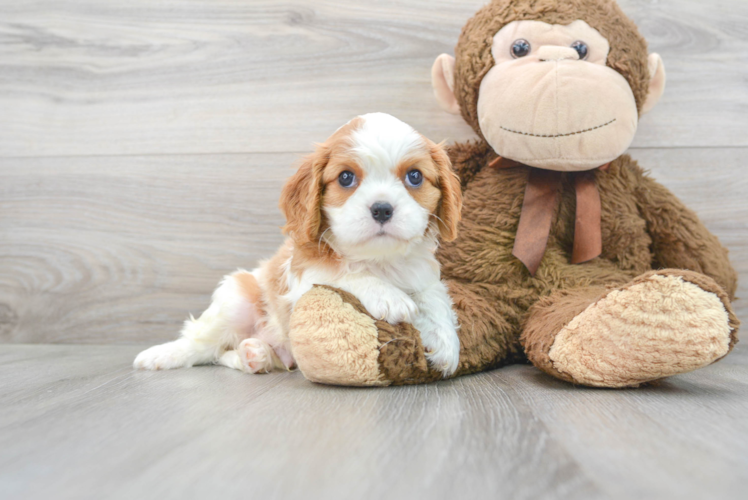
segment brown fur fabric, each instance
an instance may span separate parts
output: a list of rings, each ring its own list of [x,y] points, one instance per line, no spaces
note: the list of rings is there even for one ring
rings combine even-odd
[[[378,358],[380,378],[386,385],[402,385],[415,384],[435,381],[443,378],[439,372],[429,367],[419,333],[411,324],[390,325],[386,322],[374,319],[355,296],[342,290],[327,286],[317,285],[311,295],[320,295],[320,291],[327,290],[337,293],[342,303],[350,306],[356,313],[370,318],[374,326],[372,334],[377,336],[379,353]],[[328,342],[334,346],[333,350],[339,351],[336,341],[349,340],[354,337],[353,333],[362,334],[352,331],[353,326],[349,319],[348,325],[349,329],[345,334],[345,339],[337,338],[329,339],[315,339],[318,347],[322,343]],[[348,376],[349,383],[361,381],[353,379],[359,376],[352,371]],[[310,306],[314,308],[314,313],[319,312],[319,304],[316,302]],[[335,383],[328,377],[318,381],[326,383]],[[330,315],[326,310],[321,312],[326,318]],[[319,373],[318,368],[311,378],[316,378]],[[308,321],[311,317],[308,312],[304,317]],[[301,359],[302,372],[306,366]]]
[[[729,317],[730,337],[730,352],[738,342],[738,334],[740,323],[731,306],[731,302],[734,298],[734,288],[729,296],[725,291],[725,287],[706,275],[701,273],[676,269],[661,269],[663,270],[651,271],[638,277],[631,283],[632,285],[646,281],[651,275],[678,276],[688,282],[692,283],[702,289],[716,295],[724,305]]]
[[[730,305],[735,290],[735,274],[720,243],[678,199],[644,173],[630,157],[624,156],[613,162],[608,170],[595,172],[602,203],[603,255],[582,265],[570,264],[575,213],[575,195],[570,175],[565,174],[545,256],[535,278],[510,254],[521,210],[528,168],[522,166],[510,169],[480,168],[493,153],[484,143],[459,144],[450,150],[456,171],[463,174],[465,179],[463,216],[457,241],[443,244],[438,254],[461,325],[459,332],[461,344],[460,365],[456,375],[463,375],[528,360],[548,374],[569,382],[580,383],[555,368],[548,354],[557,334],[575,317],[611,291],[640,283],[653,274],[676,275],[718,296],[728,313],[731,331],[730,348],[736,343],[739,323]],[[392,325],[382,321],[374,321],[378,343],[379,378],[384,385],[403,385],[437,381],[442,376],[428,366],[419,333],[410,324]],[[356,298],[346,292],[336,291],[359,314],[372,318]],[[334,354],[349,341],[344,338],[333,338],[327,351]],[[672,270],[652,271],[653,266],[677,267],[685,263],[695,271]],[[676,240],[676,235],[689,235],[688,241],[675,245],[663,245],[656,242]],[[305,362],[299,359],[299,366],[305,371]]]
[[[460,365],[456,375],[463,375],[518,362],[530,361],[546,373],[569,382],[583,383],[556,369],[548,354],[558,333],[585,309],[614,290],[629,287],[646,280],[653,274],[678,276],[717,296],[724,305],[730,324],[730,350],[737,341],[738,321],[729,303],[734,297],[736,275],[729,263],[727,252],[691,211],[663,187],[646,175],[627,154],[613,162],[608,170],[594,172],[602,202],[603,255],[582,265],[570,264],[575,213],[575,197],[570,175],[565,177],[560,189],[560,203],[554,217],[546,253],[535,278],[510,254],[519,219],[529,167],[502,169],[478,166],[491,154],[483,143],[461,144],[451,150],[456,172],[466,172],[463,215],[457,241],[443,244],[438,254],[461,326],[459,331],[461,346]],[[428,366],[418,332],[408,323],[394,326],[381,321],[373,321],[371,335],[377,336],[379,373],[377,385],[401,385],[437,381],[441,376]],[[345,333],[345,328],[324,342],[330,345],[316,346],[316,353],[326,352],[330,360],[314,359],[318,366],[331,364],[347,354],[339,352],[362,332]],[[329,324],[330,312],[318,311],[315,305],[314,316],[293,314],[299,324]],[[323,377],[300,359],[299,366],[310,378],[330,383],[340,383],[341,378]],[[354,296],[338,291],[344,303],[352,305],[356,313],[371,318]],[[655,271],[653,267],[692,268]],[[366,385],[362,381],[350,379],[349,384]],[[632,380],[631,386],[639,385],[642,380]],[[300,330],[299,336],[310,335]]]
[[[593,171],[602,202],[602,255],[579,266],[570,263],[574,237],[576,200],[572,174],[564,174],[544,257],[534,278],[512,253],[530,167],[502,169],[487,166],[497,155],[484,140],[450,146],[449,154],[463,189],[463,211],[456,241],[444,242],[437,253],[460,323],[461,356],[456,376],[528,360],[547,373],[567,381],[606,387],[634,386],[656,377],[642,377],[640,367],[633,367],[631,381],[626,379],[626,369],[636,362],[636,352],[621,366],[615,366],[616,380],[607,385],[606,378],[576,380],[552,361],[554,341],[593,304],[614,292],[652,278],[653,273],[679,278],[717,296],[718,316],[730,324],[722,326],[722,344],[728,351],[737,341],[738,321],[731,308],[738,277],[729,262],[727,251],[690,210],[664,187],[653,180],[626,154],[611,163],[609,169]],[[513,20],[535,20],[565,25],[582,18],[611,42],[608,65],[622,74],[630,83],[639,111],[646,98],[649,79],[646,42],[613,0],[493,0],[465,25],[456,49],[455,93],[464,117],[480,136],[476,107],[481,80],[494,63],[490,52],[493,35]],[[409,325],[392,326],[378,321],[379,373],[385,384],[407,384],[437,380],[440,376],[428,368],[418,333]],[[678,350],[661,341],[668,358],[677,360]],[[670,368],[656,373],[678,374],[676,361]],[[662,318],[661,311],[649,308],[649,314]],[[566,361],[573,358],[567,348],[563,353]],[[588,352],[594,362],[599,351]],[[650,305],[656,302],[648,301],[633,305]]]
[[[428,365],[419,333],[411,324],[391,325],[385,321],[375,320],[380,345],[379,350],[379,369],[383,379],[388,381],[392,381],[392,385],[404,385],[428,382],[439,380],[442,376],[436,371],[431,369]],[[333,289],[339,293],[344,302],[349,304],[358,312],[374,319],[355,296],[345,291]]]
[[[546,252],[537,274],[534,278],[511,253],[520,214],[529,168],[523,166],[505,170],[488,167],[478,169],[474,160],[486,158],[488,146],[483,143],[457,145],[452,156],[456,171],[468,171],[473,179],[465,184],[463,216],[457,241],[443,244],[438,254],[461,324],[460,337],[463,345],[459,375],[520,360],[524,351],[519,339],[526,324],[530,329],[524,338],[529,359],[545,371],[557,376],[548,364],[547,353],[552,340],[548,325],[543,326],[540,333],[535,333],[542,318],[528,322],[529,310],[551,305],[569,314],[553,314],[555,332],[610,288],[620,287],[656,267],[692,269],[712,278],[724,288],[720,297],[734,298],[736,275],[729,263],[727,250],[675,196],[651,178],[627,154],[614,161],[608,170],[594,172],[602,203],[603,255],[582,265],[570,264],[575,216],[575,194],[570,175],[565,174]],[[728,313],[735,318],[726,299]],[[474,155],[466,153],[472,147]]]
[[[611,289],[623,286],[643,274],[659,268],[687,269],[707,276],[693,282],[711,292],[715,281],[725,290],[718,293],[730,315],[734,333],[738,329],[729,303],[736,291],[736,273],[730,265],[726,249],[674,195],[648,176],[627,154],[614,161],[607,171],[595,171],[596,182],[601,196],[603,255],[583,265],[569,264],[574,232],[576,201],[571,176],[565,174],[545,256],[534,278],[512,254],[529,170],[526,166],[503,170],[486,166],[496,155],[484,140],[451,146],[449,154],[463,187],[463,212],[457,241],[443,244],[438,254],[460,320],[461,356],[459,375],[524,360],[526,354],[533,363],[551,375],[570,380],[552,367],[547,354],[556,333],[577,314]],[[480,134],[476,107],[480,82],[494,63],[490,49],[494,34],[514,20],[537,20],[555,24],[568,24],[581,18],[609,40],[611,48],[607,64],[627,78],[640,110],[648,91],[647,45],[635,26],[612,0],[495,0],[480,10],[464,27],[456,48],[455,93],[465,119]],[[519,339],[525,328],[524,347]]]
[[[494,0],[483,8],[464,26],[456,48],[455,83],[454,91],[464,118],[478,134],[482,136],[477,117],[477,105],[480,82],[494,64],[491,52],[491,39],[502,27],[516,20],[534,20],[565,25],[582,18],[592,27],[596,29],[610,42],[611,50],[608,59],[608,65],[623,75],[629,82],[640,110],[646,99],[649,82],[649,74],[647,62],[647,44],[635,25],[621,10],[614,0]]]
[[[712,279],[696,272],[673,269],[646,272],[622,287],[612,288],[594,287],[571,290],[556,290],[546,297],[540,299],[528,312],[527,319],[523,327],[521,341],[531,362],[541,370],[555,377],[574,383],[580,383],[567,373],[559,371],[550,358],[549,353],[556,340],[558,333],[589,306],[603,300],[611,291],[627,289],[639,284],[645,283],[653,276],[676,277],[698,286],[702,290],[715,294],[722,303],[728,315],[730,334],[728,354],[736,344],[739,321],[732,310],[728,296],[720,286]]]
[[[605,295],[607,289],[603,287],[592,287],[573,290],[556,290],[550,295],[539,300],[530,310],[523,328],[521,340],[526,350],[528,357],[532,364],[546,373],[569,382],[575,382],[572,377],[557,370],[554,366],[549,356],[549,352],[558,333],[576,316]]]

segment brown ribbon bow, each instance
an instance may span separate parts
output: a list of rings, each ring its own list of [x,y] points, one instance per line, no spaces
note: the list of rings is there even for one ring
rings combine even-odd
[[[562,177],[562,172],[529,167],[530,171],[514,246],[512,254],[519,259],[534,277],[546,250],[554,211],[558,204]],[[601,217],[601,200],[595,181],[594,171],[573,172],[576,195],[576,210],[574,239],[571,263],[576,264],[583,263],[593,259],[602,253]],[[524,166],[520,163],[499,157],[490,163],[488,167],[509,168]],[[599,168],[605,170],[611,164],[606,164]]]

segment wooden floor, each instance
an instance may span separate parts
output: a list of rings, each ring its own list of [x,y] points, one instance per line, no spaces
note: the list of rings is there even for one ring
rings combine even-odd
[[[188,313],[199,314],[221,275],[270,255],[281,241],[278,193],[299,157],[354,115],[372,111],[391,112],[435,140],[455,141],[473,137],[464,122],[438,109],[430,87],[430,65],[438,54],[452,51],[462,24],[487,0],[159,0],[98,1],[92,0],[0,0],[0,498],[138,498],[291,497],[360,498],[744,498],[748,489],[748,346],[717,365],[638,391],[604,391],[575,388],[547,378],[531,367],[519,366],[423,387],[361,390],[315,386],[296,373],[253,377],[214,367],[163,373],[133,373],[129,365],[140,347],[173,338]],[[620,0],[667,67],[668,86],[660,104],[642,120],[631,154],[691,207],[728,247],[741,279],[738,295],[748,299],[748,7],[745,0]],[[748,300],[734,303],[741,320],[748,321]]]
[[[326,387],[307,382],[299,372],[249,376],[223,367],[204,367],[166,372],[133,372],[130,367],[137,346],[5,346],[0,349],[0,499],[326,498],[333,499],[433,498],[568,499],[744,499],[748,482],[748,349],[744,345],[722,362],[695,373],[675,377],[655,387],[621,391],[576,388],[547,376],[529,366],[517,366],[421,387],[361,389]]]

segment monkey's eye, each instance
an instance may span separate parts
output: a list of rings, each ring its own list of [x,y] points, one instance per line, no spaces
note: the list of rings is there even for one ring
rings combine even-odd
[[[579,56],[579,60],[583,60],[587,58],[588,54],[588,47],[586,43],[582,41],[575,41],[570,47],[576,50]]]
[[[344,171],[339,174],[338,181],[341,186],[347,188],[353,186],[356,180],[356,177],[354,173],[350,171]]]
[[[519,58],[527,56],[531,51],[531,45],[527,40],[523,39],[518,39],[512,44],[511,51],[512,57]]]
[[[407,172],[406,180],[409,185],[413,187],[417,187],[421,185],[423,181],[423,175],[418,169],[414,169]]]

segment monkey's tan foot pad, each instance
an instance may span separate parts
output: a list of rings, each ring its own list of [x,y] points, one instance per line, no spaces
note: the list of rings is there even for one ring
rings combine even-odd
[[[302,297],[295,306],[290,323],[290,336],[292,352],[300,370],[306,378],[314,382],[333,385],[356,386],[380,386],[424,383],[441,379],[441,374],[429,368],[418,331],[409,324],[391,325],[383,321],[375,320],[354,296],[346,292],[326,286],[316,286]]]
[[[714,281],[701,274],[676,270],[649,272],[622,288],[611,291],[574,318],[558,333],[549,352],[550,359],[555,369],[583,385],[599,387],[628,387],[701,368],[723,358],[737,341],[738,320],[733,313],[726,295]]]

